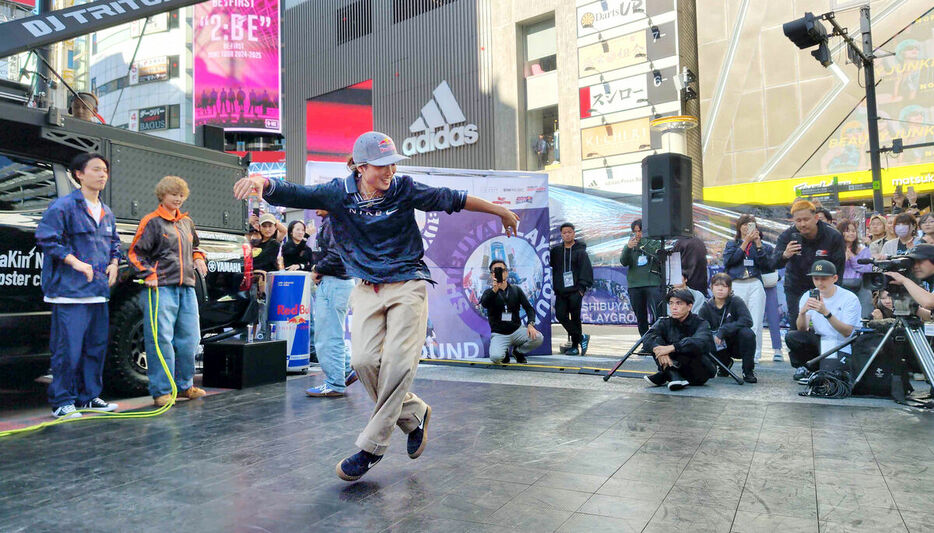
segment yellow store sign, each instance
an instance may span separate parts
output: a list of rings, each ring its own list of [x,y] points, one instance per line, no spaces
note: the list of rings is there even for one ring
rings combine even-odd
[[[704,187],[703,198],[705,202],[736,205],[743,204],[766,205],[790,205],[797,196],[796,191],[802,187],[830,186],[836,178],[841,189],[848,184],[871,184],[871,172],[867,170],[854,172],[798,178],[745,183],[724,186]],[[882,194],[889,197],[900,184],[904,192],[911,185],[917,193],[934,192],[934,164],[921,164],[909,166],[882,169]],[[869,189],[864,190],[839,192],[840,201],[871,199],[873,191]]]

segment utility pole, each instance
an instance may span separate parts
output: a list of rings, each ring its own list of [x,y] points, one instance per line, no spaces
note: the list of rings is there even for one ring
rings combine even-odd
[[[870,157],[873,197],[873,207],[875,212],[884,213],[884,202],[882,194],[881,166],[880,155],[878,120],[874,72],[874,53],[872,44],[870,10],[867,4],[860,9],[860,22],[862,35],[863,53],[865,57],[863,61],[866,90],[866,98]]]

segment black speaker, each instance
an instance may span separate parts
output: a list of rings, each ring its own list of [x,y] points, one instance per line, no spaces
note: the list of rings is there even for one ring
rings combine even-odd
[[[693,236],[692,195],[692,163],[690,158],[681,154],[663,153],[645,157],[642,162],[642,180],[643,190],[642,203],[643,233],[645,237],[656,238],[686,236]]]
[[[230,388],[240,389],[260,385],[286,381],[287,360],[286,356],[287,344],[285,340],[246,343],[240,340],[226,340],[204,344],[203,385],[207,387]]]
[[[196,136],[195,143],[203,147],[219,151],[225,151],[225,131],[222,127],[211,125],[201,125],[196,128]]]

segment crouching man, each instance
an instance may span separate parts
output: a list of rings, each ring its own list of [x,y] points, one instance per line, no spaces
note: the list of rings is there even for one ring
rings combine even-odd
[[[512,348],[517,362],[523,364],[527,362],[525,355],[541,345],[543,341],[543,335],[534,328],[535,310],[520,287],[508,284],[508,269],[502,260],[493,260],[489,267],[491,273],[492,287],[484,291],[480,300],[481,305],[486,309],[491,330],[491,337],[489,353],[492,362],[498,364],[511,362],[507,351]],[[523,326],[519,313],[520,307],[525,311],[525,325]]]
[[[675,289],[666,296],[671,316],[661,318],[649,332],[644,342],[645,349],[653,353],[659,370],[655,375],[645,376],[646,380],[654,386],[668,385],[670,391],[680,390],[689,385],[701,385],[714,376],[717,370],[706,354],[715,350],[713,338],[707,322],[691,312],[694,302],[694,295],[688,289]]]

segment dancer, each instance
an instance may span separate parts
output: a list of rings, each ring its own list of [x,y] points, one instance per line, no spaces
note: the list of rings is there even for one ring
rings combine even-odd
[[[382,133],[370,131],[356,138],[348,165],[352,173],[345,178],[314,186],[303,186],[257,176],[241,179],[234,186],[234,196],[239,199],[261,192],[268,203],[290,207],[327,210],[332,219],[335,242],[349,276],[361,279],[351,293],[351,306],[354,312],[351,328],[352,348],[351,363],[375,405],[370,421],[355,442],[360,451],[338,463],[336,470],[339,477],[347,481],[357,480],[381,460],[388,447],[393,427],[397,425],[408,435],[407,449],[410,459],[418,458],[426,446],[426,428],[431,416],[431,407],[410,391],[424,342],[428,315],[426,282],[431,282],[427,265],[423,262],[424,248],[413,210],[455,212],[463,209],[491,214],[501,218],[507,235],[517,235],[518,216],[505,208],[452,189],[431,187],[415,181],[408,175],[395,176],[395,163],[407,158],[398,154],[392,139]]]

